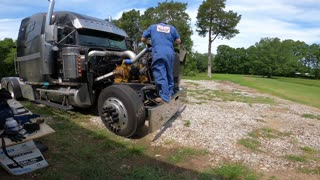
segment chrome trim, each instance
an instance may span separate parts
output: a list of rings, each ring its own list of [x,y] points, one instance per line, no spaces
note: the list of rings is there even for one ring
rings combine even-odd
[[[27,61],[37,59],[35,58],[40,58],[41,56],[40,52],[32,54],[26,56],[18,57],[17,58],[17,62]]]
[[[107,55],[111,56],[113,55],[118,56],[123,58],[127,58],[134,59],[136,56],[134,52],[128,50],[128,51],[121,52],[115,51],[90,51],[88,54],[89,57],[96,56],[107,56]]]
[[[126,32],[112,24],[112,23],[106,21],[98,20],[90,20],[82,19],[76,18],[78,19],[74,19],[73,24],[76,29],[91,29],[95,30],[100,31],[111,33],[126,37],[128,37],[128,35],[126,33]]]

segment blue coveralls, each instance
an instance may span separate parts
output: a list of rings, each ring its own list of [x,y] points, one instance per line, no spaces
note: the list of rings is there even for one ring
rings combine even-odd
[[[173,95],[174,83],[173,71],[174,57],[174,44],[175,40],[181,38],[177,31],[173,26],[162,23],[152,25],[141,35],[145,38],[151,38],[152,48],[152,54],[153,58],[152,63],[152,69],[154,78],[156,84],[159,89],[159,96],[166,102],[170,102],[170,96]]]

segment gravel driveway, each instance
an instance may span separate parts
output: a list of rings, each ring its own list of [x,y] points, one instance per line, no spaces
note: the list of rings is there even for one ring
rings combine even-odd
[[[302,169],[320,174],[320,109],[314,108],[278,98],[270,95],[260,93],[252,89],[228,82],[224,81],[202,81],[183,80],[182,85],[188,88],[188,92],[185,111],[173,121],[167,124],[160,136],[156,132],[145,137],[142,141],[150,142],[151,146],[169,149],[183,146],[200,149],[204,149],[210,152],[210,159],[205,163],[213,167],[228,162],[238,162],[246,165],[259,171],[266,172],[282,179],[318,179],[319,175],[296,174]],[[99,127],[105,128],[99,117],[95,117],[90,120]],[[156,137],[156,141],[150,141]]]
[[[216,155],[210,160],[212,164],[219,164],[226,160],[234,162],[240,162],[264,171],[287,170],[302,168],[319,168],[320,164],[320,120],[314,117],[320,117],[320,109],[299,104],[268,95],[259,93],[254,90],[228,82],[220,81],[199,81],[185,80],[181,83],[188,88],[187,106],[181,115],[173,122],[156,141],[152,143],[152,146],[170,147],[176,145],[205,149]]]

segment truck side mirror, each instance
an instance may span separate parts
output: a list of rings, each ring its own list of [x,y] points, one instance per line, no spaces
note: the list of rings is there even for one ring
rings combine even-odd
[[[48,42],[52,41],[56,42],[58,40],[57,33],[58,35],[58,30],[56,25],[49,25],[49,26],[45,33],[45,40]]]

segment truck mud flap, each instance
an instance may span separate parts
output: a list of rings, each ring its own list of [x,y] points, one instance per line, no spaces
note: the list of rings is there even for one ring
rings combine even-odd
[[[184,103],[186,99],[186,89],[184,88],[175,94],[175,96],[171,99],[170,103],[165,103],[155,107],[149,108],[147,108],[148,117],[149,125],[149,133],[155,132],[156,131],[160,129],[167,121],[171,119],[171,117],[175,115],[184,105]]]

